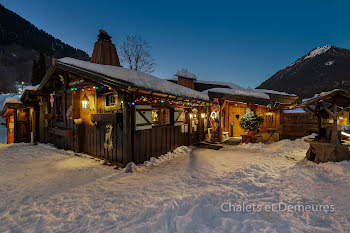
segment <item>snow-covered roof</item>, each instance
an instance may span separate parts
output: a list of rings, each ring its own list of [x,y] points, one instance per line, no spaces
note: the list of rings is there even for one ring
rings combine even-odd
[[[222,88],[211,88],[213,89],[209,89],[202,92],[205,93],[212,92],[219,93],[233,95],[247,96],[264,99],[270,99],[268,95],[264,93],[254,91],[256,90],[254,89],[240,89]]]
[[[10,97],[6,98],[3,104],[4,107],[6,104],[22,104],[22,102],[19,98],[15,97]]]
[[[24,88],[24,90],[33,91],[37,91],[40,84],[39,84],[35,86],[28,86]]]
[[[186,69],[182,68],[183,69],[178,70],[176,74],[175,75],[175,76],[188,78],[191,79],[197,80],[197,76],[194,74],[190,72]]]
[[[209,96],[207,94],[185,87],[176,84],[171,82],[164,79],[159,78],[152,75],[137,71],[121,67],[106,65],[97,64],[72,58],[67,57],[65,58],[59,59],[56,61],[74,66],[87,70],[101,74],[113,78],[125,81],[131,83],[136,87],[159,92],[192,99],[209,100]]]
[[[348,91],[341,89],[335,89],[330,91],[319,93],[321,94],[317,94],[313,97],[308,99],[303,99],[302,103],[296,106],[295,107],[295,108],[307,106],[315,104],[319,102],[326,102],[331,104],[336,103],[340,107],[344,107],[348,108],[350,106],[348,106],[350,102],[350,94]]]
[[[306,98],[302,100],[302,103],[308,102],[316,99],[321,98],[323,97],[339,91],[341,90],[339,89],[335,89],[330,91],[324,92],[323,92],[316,94],[312,97],[310,98]]]
[[[285,92],[281,92],[273,90],[263,89],[255,89],[256,91],[268,94],[276,94],[280,95],[291,96],[296,97],[296,95],[294,94],[290,94]]]
[[[209,81],[201,80],[197,80],[194,82],[199,83],[212,85],[216,85],[227,86],[231,88],[236,90],[241,89],[243,90],[246,89],[234,83],[229,82],[215,81]]]

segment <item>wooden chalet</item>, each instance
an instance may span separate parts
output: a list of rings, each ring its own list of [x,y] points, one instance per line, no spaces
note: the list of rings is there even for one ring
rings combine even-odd
[[[38,141],[39,115],[39,108],[37,102],[37,94],[36,87],[32,87],[24,90],[20,98],[15,97],[11,97],[5,100],[1,116],[6,119],[7,133],[7,143],[19,143],[23,142],[26,143],[33,142],[33,143]]]
[[[259,135],[259,140],[264,142],[271,141],[277,141],[281,139],[282,128],[280,118],[283,111],[283,107],[289,106],[299,98],[296,95],[269,90],[251,89],[245,89],[233,83],[213,81],[205,81],[197,80],[194,74],[188,73],[187,78],[177,75],[178,80],[169,80],[175,83],[189,87],[208,95],[213,103],[210,107],[209,128],[207,140],[214,142],[220,142],[232,137],[241,137],[246,134],[246,130],[242,129],[239,125],[240,118],[246,114],[247,110],[253,111],[264,118],[264,122],[261,127]]]
[[[188,145],[204,140],[207,126],[207,117],[209,113],[209,99],[207,95],[189,88],[143,73],[121,67],[115,46],[111,43],[111,38],[105,31],[100,31],[90,62],[70,58],[54,59],[52,65],[38,88],[36,98],[39,118],[38,141],[44,143],[52,143],[60,148],[81,152],[102,158],[109,161],[125,164],[131,162],[140,163],[173,150],[177,147],[183,145]],[[34,101],[28,101],[23,103],[29,103]]]

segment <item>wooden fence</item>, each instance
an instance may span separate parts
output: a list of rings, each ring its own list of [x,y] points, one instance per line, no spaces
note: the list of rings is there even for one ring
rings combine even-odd
[[[104,147],[106,131],[106,127],[107,123],[105,122],[100,122],[96,125],[86,125],[88,124],[81,125],[80,134],[81,139],[82,137],[82,143],[78,143],[81,147],[79,150],[87,154],[93,155],[97,157],[102,158],[108,161],[113,161],[123,163],[123,155],[122,130],[121,125],[116,122],[113,123],[112,135],[113,149],[109,150]]]
[[[308,135],[312,133],[317,133],[318,131],[318,122],[317,118],[314,114],[310,112],[311,113],[281,113],[281,132],[280,139],[294,139],[302,137]]]
[[[175,149],[180,146],[185,145],[189,145],[193,143],[191,135],[188,133],[181,133],[181,126],[164,126],[162,127],[157,127],[147,130],[136,131],[134,135],[134,156],[133,161],[136,163],[142,163],[145,161],[150,159],[150,157],[159,157],[159,156]]]
[[[106,123],[100,122],[96,125],[90,125],[86,124],[74,125],[73,129],[65,130],[57,128],[48,128],[48,134],[51,135],[49,143],[53,143],[59,148],[81,152],[107,160],[122,163],[128,160],[123,157],[123,138],[122,125],[117,121],[113,123],[112,137],[113,145],[113,150],[105,149],[104,145],[106,132]],[[203,140],[202,133],[199,132],[201,136],[194,136],[194,134],[186,133],[181,133],[181,126],[164,126],[160,127],[157,127],[147,130],[134,131],[132,139],[127,145],[132,145],[132,156],[131,161],[135,163],[142,163],[152,157],[157,157],[173,150],[182,145],[188,146],[189,145]],[[128,154],[125,156],[131,156]]]

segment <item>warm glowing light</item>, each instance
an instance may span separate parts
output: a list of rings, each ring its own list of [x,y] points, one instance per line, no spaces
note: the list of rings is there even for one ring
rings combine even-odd
[[[190,118],[192,119],[193,118],[193,114],[190,114]]]
[[[206,114],[205,113],[201,113],[201,118],[205,118],[206,116]]]
[[[216,119],[217,117],[217,113],[214,111],[213,111],[210,116],[211,116],[212,119]]]
[[[87,94],[85,94],[82,100],[82,107],[83,109],[87,109],[88,107],[89,101],[86,95]]]
[[[88,105],[88,101],[84,100],[82,102],[82,107],[83,109],[87,109]]]

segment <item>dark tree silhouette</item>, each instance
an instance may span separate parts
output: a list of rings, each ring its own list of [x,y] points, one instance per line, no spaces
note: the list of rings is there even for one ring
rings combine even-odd
[[[149,43],[141,38],[140,36],[134,35],[128,35],[125,40],[121,43],[120,50],[121,60],[124,65],[131,69],[147,73],[152,73],[155,69],[155,64],[154,60],[151,55],[150,50],[151,47]]]

